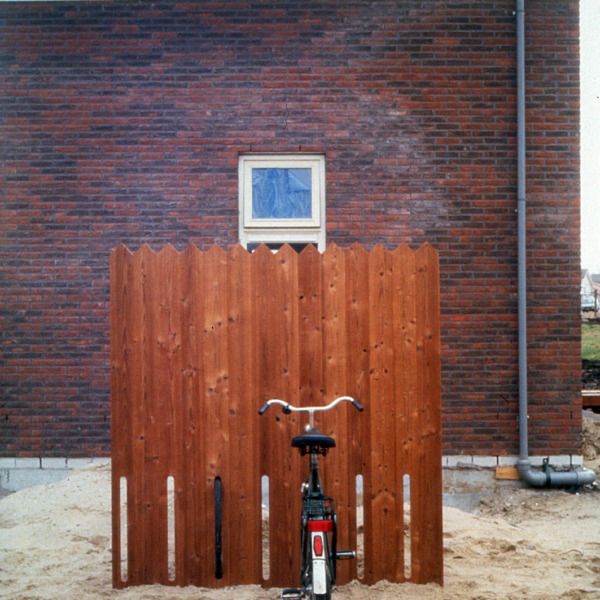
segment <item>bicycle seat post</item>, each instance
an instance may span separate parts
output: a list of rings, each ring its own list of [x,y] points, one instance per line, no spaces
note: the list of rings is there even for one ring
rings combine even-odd
[[[314,410],[309,410],[309,424],[310,430],[313,430],[314,428]]]

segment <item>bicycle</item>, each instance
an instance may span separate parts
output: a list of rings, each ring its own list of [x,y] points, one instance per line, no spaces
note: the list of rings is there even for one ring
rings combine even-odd
[[[300,600],[304,598],[311,600],[330,600],[332,589],[336,580],[336,560],[353,559],[357,554],[352,550],[337,550],[337,520],[333,500],[324,494],[320,478],[318,459],[319,455],[325,456],[329,449],[337,446],[334,439],[321,433],[314,426],[314,413],[331,409],[341,402],[347,401],[360,411],[365,410],[358,402],[349,396],[341,396],[325,407],[295,407],[279,399],[271,399],[264,404],[259,411],[260,416],[273,404],[281,404],[284,415],[294,412],[309,412],[309,423],[305,427],[305,433],[292,439],[291,446],[297,448],[302,456],[309,455],[309,476],[301,485],[302,501],[301,532],[301,559],[300,588],[283,589],[282,600]]]

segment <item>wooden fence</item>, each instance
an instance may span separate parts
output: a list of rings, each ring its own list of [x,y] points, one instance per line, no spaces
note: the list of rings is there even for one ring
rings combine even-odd
[[[438,256],[427,243],[416,252],[403,245],[391,253],[380,246],[369,252],[357,245],[345,251],[332,244],[322,255],[311,246],[298,255],[287,245],[275,254],[262,245],[252,255],[239,246],[227,252],[216,246],[204,254],[192,245],[181,254],[169,245],[157,254],[145,245],[133,255],[122,245],[111,255],[111,296],[113,583],[116,587],[155,583],[212,587],[247,584],[281,587],[298,585],[300,486],[308,467],[289,443],[305,422],[294,414],[285,417],[275,406],[260,418],[257,410],[268,398],[282,398],[296,405],[322,405],[341,395],[351,395],[365,406],[363,414],[344,404],[318,420],[321,431],[333,436],[338,445],[323,461],[324,487],[336,502],[340,532],[339,548],[362,549],[363,560],[340,562],[339,583],[358,578],[368,584],[382,580],[442,583],[442,502]],[[222,550],[216,547],[215,487],[222,486]],[[266,532],[261,508],[263,476],[269,480],[269,518]],[[357,476],[363,476],[363,510],[357,508]],[[410,524],[405,495],[410,480]],[[216,556],[222,556],[222,573]]]

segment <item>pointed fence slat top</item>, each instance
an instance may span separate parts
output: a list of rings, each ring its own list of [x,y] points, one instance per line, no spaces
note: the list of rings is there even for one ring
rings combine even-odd
[[[343,249],[334,243],[329,244],[322,254],[313,244],[309,244],[298,253],[289,244],[285,244],[275,251],[270,250],[264,243],[260,245],[251,253],[239,243],[228,250],[223,249],[219,244],[213,244],[207,251],[202,251],[194,244],[189,244],[183,252],[179,252],[172,244],[168,243],[157,251],[147,244],[142,245],[138,250],[132,251],[124,244],[120,244],[113,250],[113,254],[118,254],[125,252],[135,255],[141,252],[167,256],[175,256],[197,251],[203,254],[213,251],[221,251],[232,254],[243,253],[253,256],[260,251],[276,255],[291,251],[299,256],[315,253],[321,255],[340,252],[364,252],[368,254],[374,251],[388,253],[425,253],[437,256],[437,252],[431,244],[425,242],[421,247],[414,251],[404,243],[391,250],[385,248],[382,244],[378,244],[370,251],[360,244],[355,243],[348,249]]]
[[[296,586],[300,566],[299,547],[300,485],[307,467],[289,444],[305,423],[294,415],[283,417],[274,410],[260,418],[256,411],[269,397],[283,398],[295,405],[326,404],[339,395],[353,395],[367,409],[359,415],[343,409],[319,418],[319,429],[335,438],[338,446],[323,460],[324,489],[337,501],[341,544],[356,549],[358,534],[356,476],[364,478],[363,562],[359,573],[356,561],[341,562],[338,584],[358,577],[367,584],[380,580],[442,583],[442,515],[439,291],[437,251],[427,243],[415,252],[404,244],[391,251],[379,245],[369,251],[357,244],[346,250],[332,244],[322,253],[310,245],[297,254],[288,244],[273,252],[263,244],[251,253],[239,245],[227,251],[216,245],[204,252],[192,245],[180,252],[170,244],[156,252],[146,244],[134,253],[121,244],[111,255],[111,368],[113,488],[113,584],[117,587],[155,583],[214,587],[252,583],[281,587]],[[269,477],[270,501],[268,533],[262,527],[261,480]],[[404,484],[410,478],[411,540],[404,537]],[[219,513],[215,497],[222,499],[220,555],[215,548],[215,530]],[[126,545],[120,533],[125,510],[129,535]],[[269,539],[268,569],[263,551],[263,536]],[[127,498],[121,498],[122,481],[127,482]],[[173,478],[174,491],[168,492],[167,479]],[[410,565],[404,547],[410,543]]]

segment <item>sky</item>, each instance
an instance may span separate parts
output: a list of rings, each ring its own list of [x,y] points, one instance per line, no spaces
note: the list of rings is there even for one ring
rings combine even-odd
[[[581,0],[580,5],[581,24],[580,28],[581,44],[581,238],[582,268],[590,269],[594,273],[600,273],[600,34],[600,0]]]

